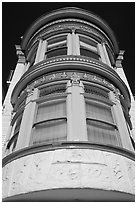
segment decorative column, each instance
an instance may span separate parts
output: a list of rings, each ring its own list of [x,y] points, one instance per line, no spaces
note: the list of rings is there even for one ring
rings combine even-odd
[[[67,55],[72,55],[72,34],[69,33],[67,36]]]
[[[67,85],[67,94],[68,92],[67,101],[67,136],[69,141],[87,141],[87,132],[86,119],[85,102],[83,92],[84,94],[84,87],[81,81],[80,82],[80,77],[75,73],[74,73]]]
[[[46,51],[47,51],[47,40],[43,40],[42,44],[41,49],[39,60],[39,62],[43,60],[44,60]]]
[[[45,53],[47,50],[47,42],[45,39],[44,42],[42,38],[40,38],[39,41],[38,47],[36,55],[35,61],[34,65],[35,64],[43,60],[44,60]]]
[[[76,55],[80,55],[80,45],[79,38],[78,34],[73,34],[73,54]]]
[[[98,43],[97,47],[99,54],[101,58],[101,61],[106,64],[107,64],[106,61],[106,60],[104,52],[102,45],[103,44]]]
[[[39,62],[39,61],[41,49],[43,40],[41,39],[43,38],[39,38],[38,48],[37,51],[35,61],[34,65],[35,64]]]
[[[38,90],[36,87],[33,92],[32,90],[28,95],[26,102],[26,105],[24,110],[21,124],[20,129],[20,130],[17,143],[16,150],[21,149],[25,147],[28,147],[29,145],[30,140],[31,136],[31,133],[34,120],[36,108],[36,101],[33,100],[36,100],[38,97]]]
[[[108,55],[106,48],[105,42],[103,42],[102,45],[104,53],[104,54],[106,60],[106,64],[111,67],[111,65]]]
[[[112,108],[112,112],[114,116],[114,118],[116,121],[116,122],[118,129],[119,133],[122,143],[123,148],[125,148],[129,150],[134,151],[134,150],[131,143],[130,138],[130,136],[127,128],[126,123],[123,112],[121,105],[119,100],[118,93],[115,93],[115,94],[111,91],[110,90],[109,97],[110,99],[113,103],[114,104]]]

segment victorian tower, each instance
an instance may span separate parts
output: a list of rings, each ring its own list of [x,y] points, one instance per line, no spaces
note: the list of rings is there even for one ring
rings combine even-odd
[[[3,112],[3,139],[4,143],[3,152],[3,201],[134,201],[134,99],[131,92],[121,63],[123,58],[124,51],[120,50],[113,32],[106,22],[96,15],[84,10],[77,8],[70,7],[57,10],[42,16],[33,23],[22,38],[21,45],[16,45],[18,60],[16,67],[11,80],[7,94],[5,98]]]

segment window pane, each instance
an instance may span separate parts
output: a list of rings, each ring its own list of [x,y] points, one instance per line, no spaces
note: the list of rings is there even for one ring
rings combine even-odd
[[[22,115],[23,117],[22,113],[20,116],[18,116],[16,123],[16,124],[13,135],[17,133],[19,131],[22,119]]]
[[[98,55],[95,53],[89,50],[84,48],[80,48],[80,55],[83,56],[87,56],[91,58],[93,58],[99,60],[99,55]]]
[[[36,120],[36,122],[38,122],[51,119],[56,118],[62,117],[66,116],[66,105],[65,101],[62,101],[58,102],[54,102],[53,104],[53,102],[49,104],[45,103],[43,104],[39,104],[38,109]]]
[[[54,36],[52,39],[48,40],[48,45],[60,42],[65,41],[67,39],[67,35],[62,35],[64,36]]]
[[[88,38],[81,36],[80,37],[80,41],[81,41],[91,46],[97,47],[97,43],[92,40],[92,38]]]
[[[14,151],[14,150],[16,146],[19,132],[17,132],[10,140],[8,144],[7,145],[7,149],[11,150],[10,151],[10,152]]]
[[[112,119],[111,109],[109,107],[98,105],[100,104],[95,104],[87,102],[86,103],[86,113],[87,117],[94,119],[96,119],[108,122],[113,123],[113,117]]]
[[[108,125],[98,121],[87,120],[87,128],[88,136],[88,140],[93,143],[96,142],[94,143],[109,144],[119,146],[121,146],[121,144],[119,140],[118,139],[116,131],[114,127],[110,125]]]
[[[45,54],[47,58],[49,58],[62,55],[67,55],[67,48],[65,47],[61,48],[51,50]]]
[[[45,122],[35,126],[34,130],[33,139],[33,144],[36,144],[45,142],[50,143],[60,141],[65,141],[67,137],[66,128],[66,120],[64,119],[57,119],[57,120]]]

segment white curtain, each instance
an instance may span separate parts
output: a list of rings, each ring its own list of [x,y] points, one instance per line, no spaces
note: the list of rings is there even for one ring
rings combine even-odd
[[[33,140],[33,144],[41,143],[44,142],[50,143],[60,141],[65,141],[67,137],[66,128],[66,120],[64,119],[65,120],[61,120],[57,119],[59,120],[55,120],[39,124],[40,125],[36,125],[36,127],[34,129]]]
[[[45,142],[50,143],[60,141],[64,141],[67,139],[66,126],[66,119],[59,119],[62,117],[66,117],[66,102],[64,101],[53,101],[55,102],[39,104],[36,119],[36,124],[34,128],[33,135],[33,144]],[[51,119],[55,119],[50,121],[47,121]],[[42,123],[37,123],[40,122]]]
[[[94,119],[96,119],[108,122],[113,123],[113,120],[111,112],[111,108],[106,106],[100,105],[102,104],[98,104],[87,102],[86,103],[86,111],[87,117]]]
[[[105,124],[104,122],[112,123],[114,124],[112,115],[110,107],[104,106],[98,103],[98,104],[87,102],[86,105],[87,122],[87,126],[88,138],[89,141],[95,143],[107,144],[111,144],[117,146],[121,146],[121,142],[119,137],[118,132],[113,125]],[[100,121],[97,121],[98,120]]]
[[[38,109],[36,120],[36,122],[41,122],[39,121],[47,120],[55,118],[64,117],[66,116],[66,106],[65,101],[58,101],[60,102],[55,101],[57,102],[45,103],[39,104]]]
[[[108,125],[101,122],[97,121],[88,120],[87,123],[88,140],[93,143],[109,144],[117,146],[120,146],[121,144],[120,140],[119,140],[117,131],[114,126]]]

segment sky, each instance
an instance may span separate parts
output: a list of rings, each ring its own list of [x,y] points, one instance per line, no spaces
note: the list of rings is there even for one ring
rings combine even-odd
[[[6,82],[8,78],[10,70],[14,70],[16,66],[17,60],[15,45],[21,44],[21,38],[32,23],[38,18],[42,15],[59,8],[66,7],[77,7],[85,9],[92,12],[96,14],[106,21],[113,31],[117,39],[119,46],[120,50],[125,50],[124,58],[123,63],[123,67],[129,83],[131,90],[134,96],[135,90],[135,2],[3,2],[2,5],[2,86],[3,87],[5,94],[8,88]]]

